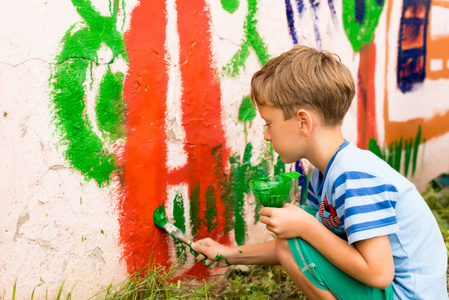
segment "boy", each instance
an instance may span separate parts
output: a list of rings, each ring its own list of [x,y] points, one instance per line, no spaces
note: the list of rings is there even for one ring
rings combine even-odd
[[[289,51],[271,60],[253,76],[251,84],[251,97],[266,125],[265,139],[270,142],[284,163],[291,163],[304,158],[315,166],[309,186],[307,205],[304,209],[287,203],[281,208],[264,207],[260,211],[260,220],[277,238],[265,243],[232,247],[222,245],[210,239],[204,239],[193,243],[192,248],[201,254],[197,259],[225,257],[217,262],[207,259],[205,263],[223,267],[229,264],[281,264],[308,299],[447,299],[446,282],[447,255],[443,239],[433,215],[413,184],[372,153],[358,148],[344,139],[341,130],[342,121],[350,106],[355,92],[354,81],[348,69],[331,54],[303,46],[296,46]]]

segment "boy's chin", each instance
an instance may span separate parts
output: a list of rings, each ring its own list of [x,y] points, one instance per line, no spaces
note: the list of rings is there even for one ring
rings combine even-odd
[[[290,160],[279,155],[279,157],[284,164],[288,164],[296,162],[296,160]]]
[[[301,158],[296,157],[294,158],[288,158],[283,156],[279,154],[279,159],[285,164],[295,163],[301,159]]]

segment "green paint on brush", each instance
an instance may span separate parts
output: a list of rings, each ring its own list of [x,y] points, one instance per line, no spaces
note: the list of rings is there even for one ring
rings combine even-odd
[[[186,228],[185,215],[184,201],[183,197],[181,193],[177,192],[173,201],[173,211],[174,225],[178,228],[184,233]],[[185,244],[178,240],[175,240],[176,252],[177,257],[181,265],[185,263],[187,258],[185,254],[186,250]]]
[[[239,5],[239,0],[222,0],[220,1],[223,8],[223,9],[232,14],[233,13],[238,9]]]
[[[166,217],[164,205],[159,205],[153,213],[153,221],[159,228],[163,229],[164,227],[168,222]]]
[[[215,193],[215,189],[213,185],[212,184],[208,186],[206,193],[206,203],[205,220],[205,224],[207,228],[209,233],[216,227],[218,223],[217,220],[217,209]]]
[[[363,20],[360,24],[356,17],[356,7],[355,7],[357,0],[343,0],[342,20],[345,32],[353,48],[354,52],[358,52],[363,44],[370,44],[377,26],[383,7],[385,1],[371,0],[364,0],[365,3],[364,16]]]
[[[108,150],[102,139],[94,132],[92,124],[86,113],[85,96],[86,73],[90,69],[92,74],[93,64],[98,64],[98,52],[103,44],[112,51],[112,58],[111,63],[120,56],[127,59],[123,34],[116,29],[118,10],[118,3],[114,4],[112,16],[103,16],[95,10],[90,2],[85,0],[71,0],[84,22],[75,23],[66,33],[61,41],[61,50],[55,61],[50,79],[51,95],[54,106],[54,122],[61,139],[61,144],[65,146],[64,155],[72,167],[80,171],[87,181],[93,179],[101,186],[108,183],[111,173],[116,169],[115,158]],[[108,104],[114,103],[119,106],[123,106],[122,89],[119,85],[123,85],[123,74],[114,75],[116,82],[110,80],[110,70],[102,81],[97,103],[104,108]],[[117,112],[104,111],[100,108],[96,108],[96,112],[99,119],[99,128],[104,132],[108,132],[111,139],[120,136],[118,128],[124,126],[124,114],[118,111],[123,117],[117,117]],[[116,93],[116,100],[104,90],[113,86]]]
[[[200,228],[201,223],[200,206],[200,182],[198,181],[192,189],[190,195],[190,220],[191,226],[192,236],[197,237],[199,228]]]
[[[237,77],[240,73],[240,67],[244,66],[247,59],[248,59],[250,52],[250,48],[253,48],[258,58],[259,62],[263,65],[268,61],[270,57],[267,53],[267,48],[263,40],[257,30],[257,20],[255,17],[258,9],[257,6],[257,0],[248,0],[248,13],[245,19],[244,26],[244,32],[245,36],[239,50],[235,53],[230,62],[225,66],[222,69],[225,76]]]

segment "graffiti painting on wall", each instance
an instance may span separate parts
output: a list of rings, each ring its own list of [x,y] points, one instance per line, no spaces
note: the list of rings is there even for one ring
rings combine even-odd
[[[70,28],[61,42],[61,49],[51,80],[55,119],[67,160],[89,180],[95,180],[99,185],[106,186],[113,177],[123,182],[119,194],[121,215],[120,224],[122,249],[130,272],[144,267],[149,261],[152,247],[159,263],[166,264],[170,261],[170,249],[165,235],[158,230],[151,220],[153,211],[160,205],[169,200],[175,225],[195,238],[208,235],[224,243],[230,243],[230,230],[237,244],[245,244],[246,228],[244,207],[245,195],[249,194],[249,179],[254,175],[268,175],[274,152],[266,150],[256,166],[252,166],[253,146],[247,142],[243,156],[228,150],[221,117],[221,95],[219,82],[215,75],[216,71],[210,63],[211,53],[210,39],[204,37],[210,35],[209,26],[210,19],[205,1],[176,1],[177,17],[177,31],[179,35],[179,54],[182,94],[180,98],[183,135],[183,151],[187,158],[183,165],[170,170],[167,166],[167,141],[172,138],[166,124],[168,76],[166,39],[167,15],[165,2],[142,3],[134,9],[129,30],[125,33],[116,28],[118,16],[124,16],[125,4],[118,1],[111,2],[111,17],[102,17],[88,1],[72,0],[73,4],[85,21]],[[249,11],[245,25],[246,36],[239,50],[223,71],[224,76],[236,76],[249,54],[250,47],[257,52],[261,65],[268,60],[265,46],[256,29],[257,1],[248,1]],[[249,98],[243,97],[238,119],[246,127],[256,115]],[[111,52],[100,84],[93,84],[93,74],[101,68],[101,50]],[[187,274],[207,274],[208,270],[199,264],[184,262],[190,269]],[[113,70],[113,64],[118,58],[127,62],[129,69],[125,80],[124,71]],[[89,93],[96,94],[93,115],[87,114]],[[185,251],[184,246],[175,243],[178,258]],[[223,8],[232,12],[227,2],[223,0]],[[175,190],[173,199],[167,200],[171,195],[169,190]],[[229,161],[230,171],[224,171]]]
[[[120,213],[120,240],[124,259],[130,272],[144,267],[149,261],[152,247],[158,262],[164,264],[182,256],[187,274],[209,274],[205,267],[185,258],[183,245],[171,242],[152,222],[153,211],[163,203],[175,225],[194,238],[209,236],[223,243],[245,244],[247,225],[245,205],[248,200],[250,178],[285,171],[285,165],[275,156],[268,143],[256,150],[249,141],[247,129],[257,114],[248,96],[240,98],[238,117],[245,139],[242,154],[230,148],[223,120],[220,78],[227,77],[237,79],[252,52],[262,66],[270,57],[267,46],[258,28],[258,1],[247,0],[247,11],[243,25],[243,38],[232,58],[219,71],[213,62],[211,20],[207,0],[179,1],[143,1],[131,12],[130,25],[125,31],[125,1],[110,0],[110,16],[102,16],[88,0],[71,0],[83,20],[69,28],[63,38],[50,81],[55,123],[61,138],[61,145],[68,162],[88,180],[95,180],[99,186],[108,186],[112,180],[120,182],[120,188],[115,192]],[[387,87],[384,92],[385,149],[378,145],[376,106],[375,73],[377,51],[374,36],[381,14],[387,14],[387,32],[392,1],[372,0],[345,0],[342,4],[342,27],[354,51],[360,58],[357,76],[357,146],[370,149],[400,170],[404,148],[405,173],[415,170],[418,146],[424,141],[449,131],[443,122],[449,111],[428,121],[421,119],[398,122],[389,120]],[[448,61],[448,54],[436,51],[443,39],[447,46],[447,36],[434,37],[428,34],[433,5],[447,8],[446,1],[408,0],[403,2],[397,57],[397,89],[404,93],[413,93],[413,85],[428,79],[449,78],[448,66],[432,67],[436,60]],[[308,14],[313,21],[315,47],[322,48],[319,14],[323,1],[285,1],[285,24],[293,44],[301,43],[297,20]],[[239,1],[221,0],[223,13],[232,14],[241,6]],[[331,21],[338,27],[337,14],[333,1],[328,0]],[[173,144],[179,153],[174,163],[169,153]],[[173,26],[177,37],[167,36],[167,26]],[[171,90],[173,77],[180,86],[178,93]],[[257,223],[259,206],[255,206],[256,213],[253,221]],[[295,168],[304,172],[302,164],[298,162]],[[406,134],[403,127],[413,127]],[[260,153],[256,160],[253,153]]]
[[[426,117],[414,116],[404,121],[396,121],[391,115],[390,105],[403,96],[391,92],[397,90],[404,96],[417,93],[425,88],[423,84],[442,79],[448,79],[449,75],[447,62],[449,58],[444,51],[449,41],[449,32],[444,30],[449,10],[449,3],[445,1],[407,0],[402,2],[398,33],[391,31],[392,9],[393,1],[386,1],[387,13],[386,36],[397,35],[398,39],[397,51],[391,51],[387,43],[387,47],[385,67],[384,111],[383,115],[385,132],[384,143],[387,148],[383,155],[396,157],[397,162],[392,164],[397,170],[401,170],[407,175],[410,167],[413,175],[416,165],[417,147],[432,139],[443,135],[449,132],[449,106],[442,104],[438,112]],[[397,56],[396,80],[395,84],[388,81],[388,60],[390,55]],[[426,107],[431,107],[438,101],[444,100],[438,97],[434,97],[430,99],[420,99],[424,103],[430,101],[434,103],[428,103]],[[403,97],[406,106],[407,98]],[[388,88],[391,83],[392,88]]]

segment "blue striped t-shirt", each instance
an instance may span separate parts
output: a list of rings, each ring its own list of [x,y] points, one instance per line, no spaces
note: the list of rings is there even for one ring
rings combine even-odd
[[[393,288],[396,299],[448,299],[446,288],[446,278],[447,256],[443,240],[435,219],[432,213],[413,184],[383,161],[371,152],[359,149],[346,140],[331,159],[323,176],[317,168],[313,170],[308,192],[307,204],[315,206],[319,209],[316,216],[324,226],[348,241],[351,245],[358,241],[380,236],[388,236],[389,238],[395,265],[395,278],[393,282]]]

